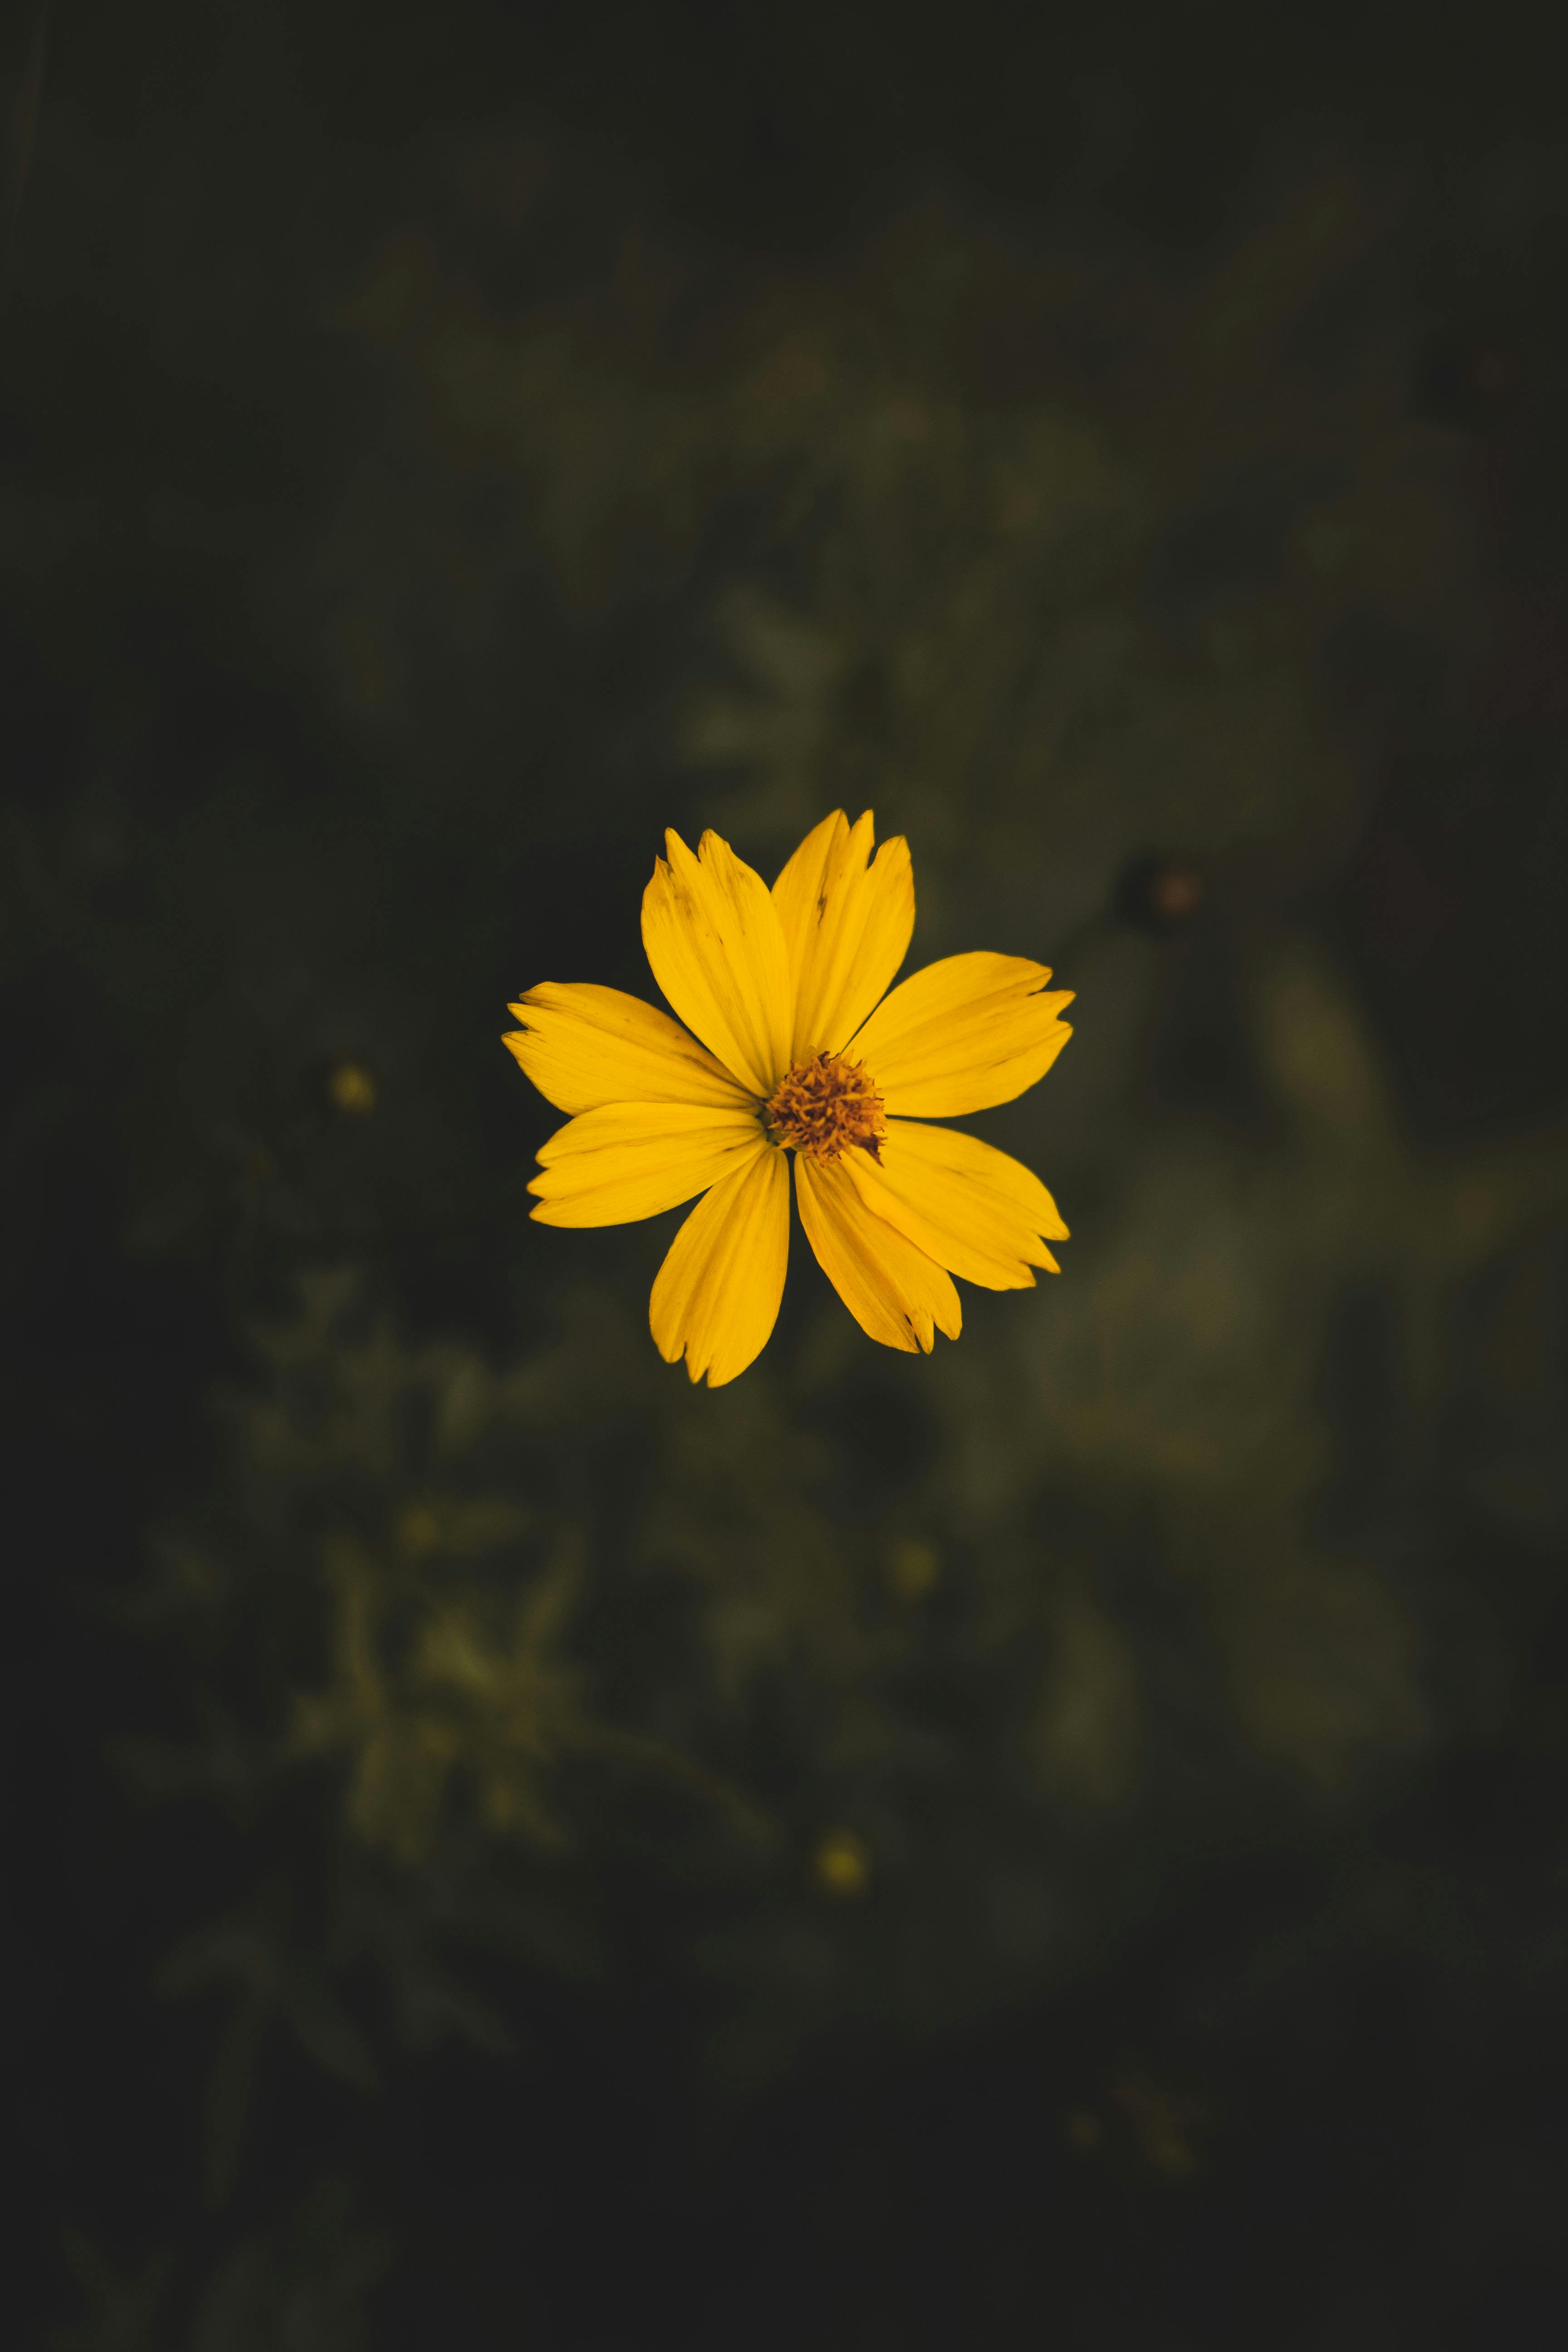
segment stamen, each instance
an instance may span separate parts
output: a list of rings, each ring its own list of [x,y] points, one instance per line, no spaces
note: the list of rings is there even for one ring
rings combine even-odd
[[[844,1150],[858,1146],[866,1149],[873,1159],[879,1159],[879,1141],[886,1132],[882,1101],[864,1067],[825,1052],[791,1068],[766,1107],[766,1119],[773,1140],[823,1162],[837,1160]]]

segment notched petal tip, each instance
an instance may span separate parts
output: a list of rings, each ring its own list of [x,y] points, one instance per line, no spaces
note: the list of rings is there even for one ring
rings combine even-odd
[[[1058,1017],[1060,1007],[1072,1001],[1071,992],[1045,992],[1050,969],[1027,959],[979,951],[945,958],[904,980],[879,1006],[852,1042],[892,1116],[949,1118],[1013,1099],[1045,1076],[1072,1032]]]
[[[787,943],[794,1000],[790,1058],[796,1064],[821,1051],[839,1052],[890,984],[906,955],[915,917],[912,869],[907,843],[901,835],[890,836],[873,856],[874,813],[866,810],[852,826],[841,809],[822,821],[804,840],[778,876],[772,893]]]
[[[706,1377],[710,1388],[728,1384],[751,1364],[764,1347],[775,1322],[785,1278],[789,1232],[787,1165],[783,1152],[765,1146],[745,1169],[721,1181],[697,1204],[678,1233],[653,1286],[649,1305],[650,1331],[661,1356],[672,1365],[684,1356],[692,1384]]]
[[[846,1153],[844,1165],[867,1210],[892,1226],[949,1272],[991,1291],[1035,1287],[1034,1267],[1058,1268],[1045,1240],[1066,1238],[1062,1221],[1049,1192],[1032,1171],[995,1148],[956,1129],[892,1118],[882,1141],[881,1158],[874,1167],[860,1152]]]
[[[715,1057],[661,1010],[619,990],[588,982],[546,982],[537,984],[509,1008],[525,1026],[502,1039],[533,1086],[554,1106],[574,1115],[617,1102],[655,1101],[740,1107],[748,1095]]]
[[[694,855],[671,827],[666,834],[668,861],[658,858],[643,899],[642,929],[645,949],[656,981],[673,1009],[753,1096],[764,1099],[787,1066],[790,1003],[788,957],[776,910],[762,878],[710,828]]]
[[[844,1162],[815,1163],[796,1155],[796,1193],[802,1224],[820,1265],[851,1314],[873,1340],[906,1352],[931,1352],[935,1329],[956,1340],[962,1329],[962,1304],[948,1272],[916,1244],[865,1205]]]
[[[661,1103],[609,1105],[578,1116],[539,1148],[541,1170],[527,1188],[550,1208],[542,1222],[584,1226],[634,1222],[675,1207],[745,1166],[767,1147],[752,1110]]]

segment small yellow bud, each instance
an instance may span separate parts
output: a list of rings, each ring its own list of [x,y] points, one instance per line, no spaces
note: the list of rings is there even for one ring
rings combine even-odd
[[[372,1073],[360,1064],[345,1061],[335,1065],[328,1079],[328,1094],[333,1108],[346,1116],[366,1116],[374,1109],[378,1094]]]
[[[812,1865],[817,1885],[824,1892],[839,1898],[853,1898],[864,1893],[870,1875],[870,1855],[865,1843],[854,1831],[841,1826],[826,1832],[817,1843]]]

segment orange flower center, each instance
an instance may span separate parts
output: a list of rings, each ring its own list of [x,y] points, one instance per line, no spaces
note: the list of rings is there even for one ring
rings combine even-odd
[[[824,1052],[792,1067],[765,1108],[767,1125],[775,1143],[793,1148],[817,1160],[833,1161],[847,1149],[860,1145],[877,1160],[879,1141],[886,1132],[882,1101],[864,1066]]]

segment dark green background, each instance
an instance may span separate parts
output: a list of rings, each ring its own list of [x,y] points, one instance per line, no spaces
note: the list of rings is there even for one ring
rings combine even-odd
[[[86,2352],[776,2347],[1527,2347],[1563,2340],[1568,2109],[1563,1205],[1567,1202],[1568,198],[1558,49],[1508,11],[1441,29],[1426,10],[400,9],[75,5],[5,21],[9,237],[0,341],[0,985],[4,990],[8,2108],[21,2158],[7,2338]],[[556,1123],[499,1045],[506,999],[539,979],[595,979],[649,993],[636,910],[664,825],[714,825],[767,872],[837,804],[910,837],[920,911],[912,961],[983,945],[1054,963],[1077,1034],[1036,1095],[970,1124],[1040,1169],[1074,1234],[1037,1292],[966,1297],[963,1339],[911,1360],[863,1341],[796,1242],[778,1334],[732,1390],[693,1392],[647,1339],[646,1291],[674,1223],[573,1234],[527,1223],[531,1153]],[[864,1885],[836,1894],[816,1858],[844,1830],[868,1856]],[[345,1063],[371,1075],[374,1111],[333,1108]],[[1161,919],[1170,871],[1196,877],[1195,912]]]

